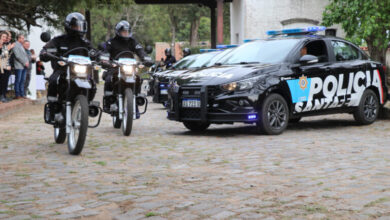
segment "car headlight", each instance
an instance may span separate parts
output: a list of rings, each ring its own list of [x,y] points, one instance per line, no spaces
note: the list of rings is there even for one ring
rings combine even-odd
[[[82,65],[76,64],[73,66],[73,71],[76,77],[85,78],[88,76],[88,67],[86,65]]]
[[[222,86],[221,87],[221,88],[226,91],[238,91],[247,90],[253,88],[254,84],[260,80],[266,78],[263,76],[256,76],[258,77],[254,77],[247,79],[220,85]]]
[[[131,65],[124,65],[120,68],[122,68],[122,73],[127,76],[133,76],[135,74],[136,70],[135,71],[135,66]]]

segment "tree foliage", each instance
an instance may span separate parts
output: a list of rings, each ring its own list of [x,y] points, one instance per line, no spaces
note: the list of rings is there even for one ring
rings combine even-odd
[[[327,26],[334,24],[341,24],[347,35],[347,37],[356,43],[360,44],[364,42],[367,44],[371,57],[375,60],[385,63],[386,59],[386,53],[390,40],[389,30],[390,30],[390,0],[331,0],[331,2],[327,7],[323,15],[323,23]]]
[[[86,9],[90,10],[91,17],[92,41],[94,45],[107,40],[114,35],[114,28],[116,23],[121,20],[127,20],[131,24],[133,32],[137,39],[144,44],[152,44],[155,42],[162,42],[183,41],[192,43],[192,45],[196,45],[198,41],[206,41],[210,40],[210,11],[208,7],[191,4],[165,5],[136,5],[133,0],[68,0],[64,1],[52,0],[0,0],[0,23],[2,21],[9,26],[20,30],[27,29],[31,26],[40,26],[40,21],[45,20],[49,26],[58,27],[61,31],[63,22],[66,15],[73,11],[84,13]],[[225,41],[228,42],[230,34],[229,15],[229,5],[225,3],[224,23]]]

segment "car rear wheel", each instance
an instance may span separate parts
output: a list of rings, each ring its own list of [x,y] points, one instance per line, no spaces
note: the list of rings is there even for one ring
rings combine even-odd
[[[379,111],[379,103],[377,95],[370,89],[367,89],[363,94],[360,101],[359,105],[353,115],[355,119],[359,124],[364,125],[372,124],[377,119]]]
[[[265,134],[270,135],[278,135],[282,133],[286,128],[288,124],[289,120],[289,112],[287,104],[284,98],[281,95],[273,93],[266,97],[260,109],[259,120],[257,123],[258,130],[265,132]]]
[[[199,122],[187,121],[182,123],[184,124],[184,126],[188,129],[192,131],[198,132],[203,131],[205,131],[210,125],[210,123]]]

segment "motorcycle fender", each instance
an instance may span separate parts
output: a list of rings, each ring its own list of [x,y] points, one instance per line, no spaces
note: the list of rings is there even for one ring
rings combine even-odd
[[[78,87],[83,88],[90,89],[92,88],[90,83],[88,82],[90,81],[78,79],[75,79],[75,82]]]

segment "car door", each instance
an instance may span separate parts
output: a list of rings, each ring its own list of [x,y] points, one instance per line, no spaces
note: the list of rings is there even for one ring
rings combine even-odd
[[[328,107],[328,109],[341,108],[359,105],[360,99],[365,89],[371,81],[372,77],[372,73],[366,73],[368,62],[365,56],[361,53],[357,47],[346,41],[339,39],[329,39],[328,43],[329,43],[333,61],[330,66],[332,75],[337,79],[337,88],[332,103]]]
[[[318,58],[318,62],[311,64],[300,64],[298,68],[294,68],[294,72],[291,80],[287,81],[291,96],[293,114],[309,113],[320,110],[325,105],[322,92],[323,90],[323,81],[330,72],[329,52],[326,44],[324,40],[320,39],[315,39],[317,40],[312,40],[304,44],[302,48],[307,47],[307,54],[315,56]],[[297,61],[303,55],[299,50]]]

